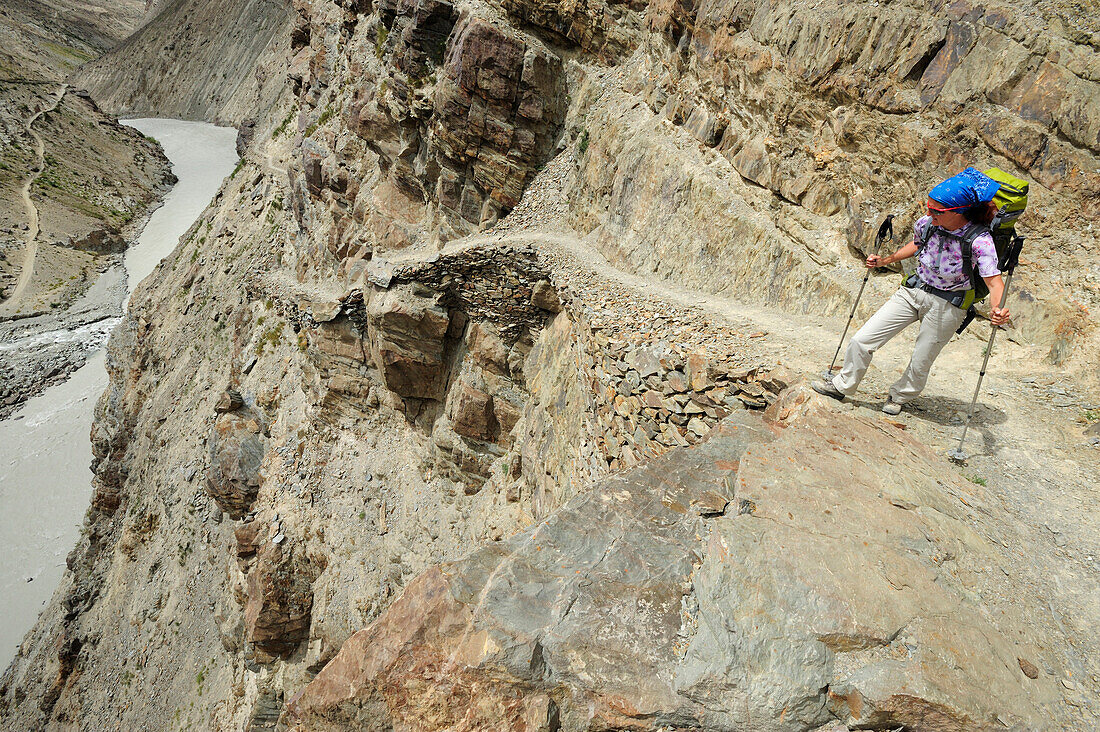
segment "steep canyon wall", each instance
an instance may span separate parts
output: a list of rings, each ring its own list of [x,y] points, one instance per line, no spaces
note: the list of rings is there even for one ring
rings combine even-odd
[[[254,0],[224,4],[190,0],[175,0],[155,5],[155,15],[108,55],[84,65],[74,76],[73,83],[89,90],[98,103],[111,113],[122,116],[161,116],[241,126],[264,118],[284,88],[286,64],[285,48],[290,8],[281,0]]]
[[[701,289],[816,313],[842,312],[848,305],[854,252],[865,251],[882,216],[894,212],[906,237],[929,188],[964,165],[999,166],[1035,182],[1024,230],[1030,239],[1018,280],[1025,290],[1015,337],[1048,348],[1054,361],[1064,361],[1075,335],[1089,333],[1083,308],[1095,308],[1098,288],[1092,256],[1098,234],[1090,227],[1098,198],[1096,37],[1088,18],[1060,15],[1048,8],[1020,15],[1007,7],[936,6],[931,14],[898,4],[844,4],[828,13],[815,6],[734,4],[562,7],[518,3],[461,14],[444,7],[380,7],[376,20],[358,7],[301,6],[290,77],[299,90],[304,166],[348,177],[350,188],[332,188],[323,178],[310,184],[328,190],[345,212],[371,229],[372,248],[433,245],[489,226],[515,204],[516,192],[542,163],[568,143],[581,149],[569,196],[571,226],[592,238],[612,262]],[[337,222],[344,237],[363,228]],[[473,64],[480,78],[465,78]]]
[[[241,43],[234,25],[195,57],[160,61],[193,81],[145,92],[116,55],[86,72],[122,108],[240,121],[274,99],[242,164],[176,250],[139,292],[110,349],[111,388],[97,406],[95,498],[64,583],[0,683],[0,718],[22,726],[64,728],[89,719],[120,725],[261,729],[279,720],[302,729],[507,723],[516,729],[818,729],[922,729],[1067,728],[1099,710],[1062,701],[1056,679],[1096,671],[1014,580],[1002,506],[990,495],[953,476],[903,431],[856,418],[841,420],[796,390],[778,396],[793,379],[751,335],[708,322],[701,312],[612,285],[592,274],[597,253],[622,269],[686,288],[814,316],[846,311],[860,275],[855,254],[887,211],[905,232],[930,185],[966,164],[998,165],[1034,181],[1017,338],[1072,369],[1088,366],[1098,296],[1094,233],[1088,228],[1100,198],[1097,28],[1059,7],[951,4],[918,10],[899,3],[609,2],[388,0],[297,1],[276,54],[284,16],[245,2],[271,34]],[[260,70],[235,92],[217,82],[219,56]],[[851,481],[854,442],[870,444],[882,470]],[[179,2],[180,26],[212,28],[215,10]],[[151,22],[130,49],[169,47]],[[738,595],[735,567],[767,597]],[[858,577],[830,558],[847,556],[875,571]],[[786,562],[788,554],[821,559],[812,569]],[[172,91],[206,89],[197,107]],[[775,655],[767,638],[797,639]],[[1030,687],[1035,662],[1051,670]]]

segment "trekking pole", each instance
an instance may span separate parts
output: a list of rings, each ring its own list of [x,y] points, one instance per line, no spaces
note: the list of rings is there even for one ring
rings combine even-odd
[[[971,402],[968,409],[963,431],[958,444],[954,449],[948,451],[948,457],[957,462],[962,462],[968,457],[962,449],[980,390],[991,354],[998,326],[993,325],[985,351],[983,362]],[[1024,242],[1024,237],[1016,235],[1005,253],[1004,261],[1000,264],[1005,273],[1005,279],[1003,291],[997,308],[1003,308],[1007,300],[1011,278]]]
[[[870,276],[872,269],[867,267],[863,281],[854,302],[847,322],[840,339],[837,349],[825,375],[826,380],[832,378],[835,364],[847,333],[849,329],[860,300]],[[877,254],[885,242],[893,239],[892,220],[895,216],[891,214],[886,216],[877,233],[874,251]]]

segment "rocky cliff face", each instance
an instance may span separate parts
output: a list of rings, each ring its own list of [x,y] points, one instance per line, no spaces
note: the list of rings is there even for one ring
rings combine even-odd
[[[1046,347],[1055,361],[1063,361],[1086,324],[1079,306],[1096,307],[1097,288],[1089,257],[1098,235],[1089,228],[1100,189],[1097,174],[1096,54],[1087,19],[954,4],[919,13],[900,6],[845,5],[825,15],[791,6],[715,3],[692,8],[659,4],[573,9],[515,3],[456,10],[397,5],[367,15],[364,8],[317,4],[300,7],[290,75],[299,92],[304,167],[323,175],[309,183],[315,195],[327,189],[340,205],[334,223],[341,237],[368,228],[375,249],[430,245],[485,228],[515,205],[517,188],[564,143],[577,146],[581,158],[568,197],[571,225],[614,263],[715,293],[729,293],[806,312],[840,312],[848,306],[850,251],[866,249],[871,230],[886,212],[899,213],[899,230],[907,232],[929,187],[966,164],[999,165],[1033,181],[1028,250],[1018,282],[1027,290],[1016,337]],[[1049,284],[1053,278],[1073,292],[1069,301]],[[571,47],[581,54],[559,60],[555,50]],[[1066,23],[1065,35],[1035,32]],[[344,189],[341,175],[360,182]]]
[[[695,447],[681,448],[597,484],[536,527],[423,574],[375,623],[351,637],[334,659],[287,706],[292,729],[383,728],[427,729],[700,729],[803,730],[821,727],[872,729],[1033,729],[1056,725],[1058,687],[1031,680],[1024,671],[1057,630],[1027,628],[1013,588],[980,576],[983,561],[1013,561],[996,544],[1001,525],[986,497],[962,481],[938,482],[940,459],[896,429],[835,414],[805,389],[788,392],[764,418],[749,412],[723,422]],[[852,481],[846,445],[856,443],[871,466]],[[965,598],[977,585],[987,605],[1001,605],[995,620]],[[897,487],[893,471],[924,478]]]
[[[187,0],[175,0],[157,5],[156,15],[108,55],[83,66],[74,76],[73,84],[88,89],[99,104],[113,114],[129,116],[159,116],[215,122],[240,126],[264,117],[284,88],[286,35],[290,12],[283,0],[255,0],[226,4]]]
[[[1036,181],[1029,215],[1041,242],[1024,266],[1015,350],[1024,375],[1045,357],[1084,372],[1095,363],[1088,222],[1096,203],[1096,40],[1085,19],[1053,7],[938,6],[921,12],[895,4],[607,3],[354,1],[295,3],[286,82],[294,100],[261,121],[245,162],[144,289],[111,344],[111,387],[96,409],[96,494],[65,582],[0,683],[0,716],[18,726],[64,728],[92,718],[106,725],[326,729],[1072,729],[1092,726],[1100,714],[1092,564],[1095,536],[1020,451],[1025,440],[1055,440],[1046,409],[1027,404],[1028,435],[991,453],[1026,476],[993,489],[947,464],[909,432],[941,437],[935,426],[839,413],[809,396],[779,359],[810,367],[824,351],[804,342],[808,319],[847,311],[859,276],[853,255],[883,212],[898,211],[902,231],[931,184],[966,163],[997,164]],[[1074,452],[1053,473],[1068,482],[1100,474],[1092,453]],[[1066,522],[1061,546],[1029,510],[1041,494]],[[982,430],[995,446],[998,423],[986,410]]]

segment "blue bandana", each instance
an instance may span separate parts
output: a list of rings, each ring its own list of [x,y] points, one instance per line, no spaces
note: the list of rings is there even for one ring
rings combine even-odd
[[[930,191],[927,196],[949,208],[962,207],[967,207],[991,201],[999,189],[1001,184],[971,166],[958,174],[942,182]]]

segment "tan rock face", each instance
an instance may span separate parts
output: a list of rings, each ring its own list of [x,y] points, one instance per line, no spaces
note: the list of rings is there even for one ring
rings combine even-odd
[[[1040,727],[1060,712],[1055,679],[1033,680],[1017,658],[1033,657],[1054,640],[1028,621],[1010,573],[984,574],[986,564],[1011,561],[990,538],[989,498],[951,478],[936,456],[901,431],[873,420],[844,416],[802,387],[789,390],[764,419],[743,412],[720,425],[698,446],[676,450],[578,496],[536,528],[423,575],[374,623],[354,637],[289,706],[289,720],[305,731],[347,719],[358,725],[428,729],[493,710],[517,729],[522,714],[545,724],[543,698],[550,697],[563,730],[602,726],[655,729],[654,718],[678,718],[707,729],[806,730],[838,718],[849,728],[945,731]],[[1013,598],[991,615],[973,599],[973,591]],[[850,462],[857,453],[865,467],[853,475]]]
[[[518,202],[532,162],[549,140],[536,137],[544,118],[546,102],[553,103],[556,90],[552,87],[560,71],[560,61],[555,56],[529,48],[523,39],[477,16],[471,16],[456,28],[444,65],[445,83],[438,89],[435,104],[440,113],[433,128],[444,159],[471,165],[472,179],[448,181],[446,187],[441,189],[441,203],[475,224],[481,221],[483,200],[477,200],[475,190],[488,193],[487,203],[498,211],[511,209]],[[477,149],[475,157],[468,153]]]
[[[169,719],[184,698],[195,703],[180,726],[246,729],[331,660],[293,709],[300,728],[844,730],[1074,729],[1095,668],[1017,575],[1017,515],[998,498],[960,479],[892,423],[833,414],[804,391],[788,395],[764,421],[745,410],[766,408],[795,377],[749,364],[772,362],[763,333],[703,313],[652,302],[643,288],[587,259],[595,245],[614,265],[647,278],[655,302],[682,285],[813,316],[847,312],[855,288],[848,246],[864,247],[882,212],[920,200],[931,182],[980,156],[1010,168],[1015,160],[1037,181],[1036,220],[1081,228],[1096,157],[1083,143],[1092,129],[1092,108],[1050,93],[1095,79],[1092,47],[1031,21],[1051,7],[507,0],[492,6],[431,1],[297,2],[290,89],[298,96],[284,130],[233,177],[201,225],[212,232],[197,262],[170,257],[117,335],[110,391],[95,426],[99,477],[93,522],[72,560],[74,584],[54,606],[46,650],[23,658],[17,680],[2,685],[16,727],[71,726],[71,719],[114,719],[135,729]],[[221,520],[196,481],[217,394],[228,382],[262,406],[272,427],[255,511],[283,519],[282,542],[267,519]],[[117,659],[150,659],[127,701],[112,705],[102,689],[117,689]],[[188,539],[163,551],[152,542],[116,543],[153,505],[158,537]],[[561,143],[518,215],[493,224]],[[189,623],[186,642],[162,632],[172,620]],[[442,242],[494,225],[487,234],[440,250]],[[215,659],[201,696],[196,664]]]
[[[508,374],[508,357],[509,349],[497,335],[482,325],[475,322],[470,325],[467,337],[467,343],[470,355],[476,361],[484,368],[494,374],[504,376]]]
[[[256,521],[250,521],[242,524],[234,530],[234,537],[236,544],[236,550],[238,558],[246,558],[255,555],[258,547],[258,540],[262,527],[260,523]]]
[[[626,8],[636,11],[644,8],[644,3],[618,3],[602,0],[580,3],[570,2],[566,0],[505,0],[504,7],[519,20],[561,37],[584,50],[606,58],[628,53],[637,41],[614,20]]]
[[[462,628],[472,620],[469,609],[451,596],[445,574],[435,568],[413,582],[407,594],[394,603],[387,615],[390,621],[385,626],[362,631],[348,640],[338,657],[328,664],[316,681],[287,704],[291,714],[305,730],[327,728],[332,718],[359,729],[384,729],[392,725],[411,730],[453,729],[458,730],[500,729],[537,731],[552,729],[558,706],[546,693],[534,688],[523,688],[466,665],[466,661],[477,658],[491,640],[483,632],[457,643],[442,637],[433,627],[426,634],[422,619],[430,616],[441,627]],[[363,689],[363,694],[348,696],[348,689]],[[369,679],[364,687],[364,674]]]
[[[522,408],[511,402],[502,395],[497,395],[493,401],[493,414],[497,427],[496,440],[501,443],[510,443],[510,434],[515,426],[522,416]]]

